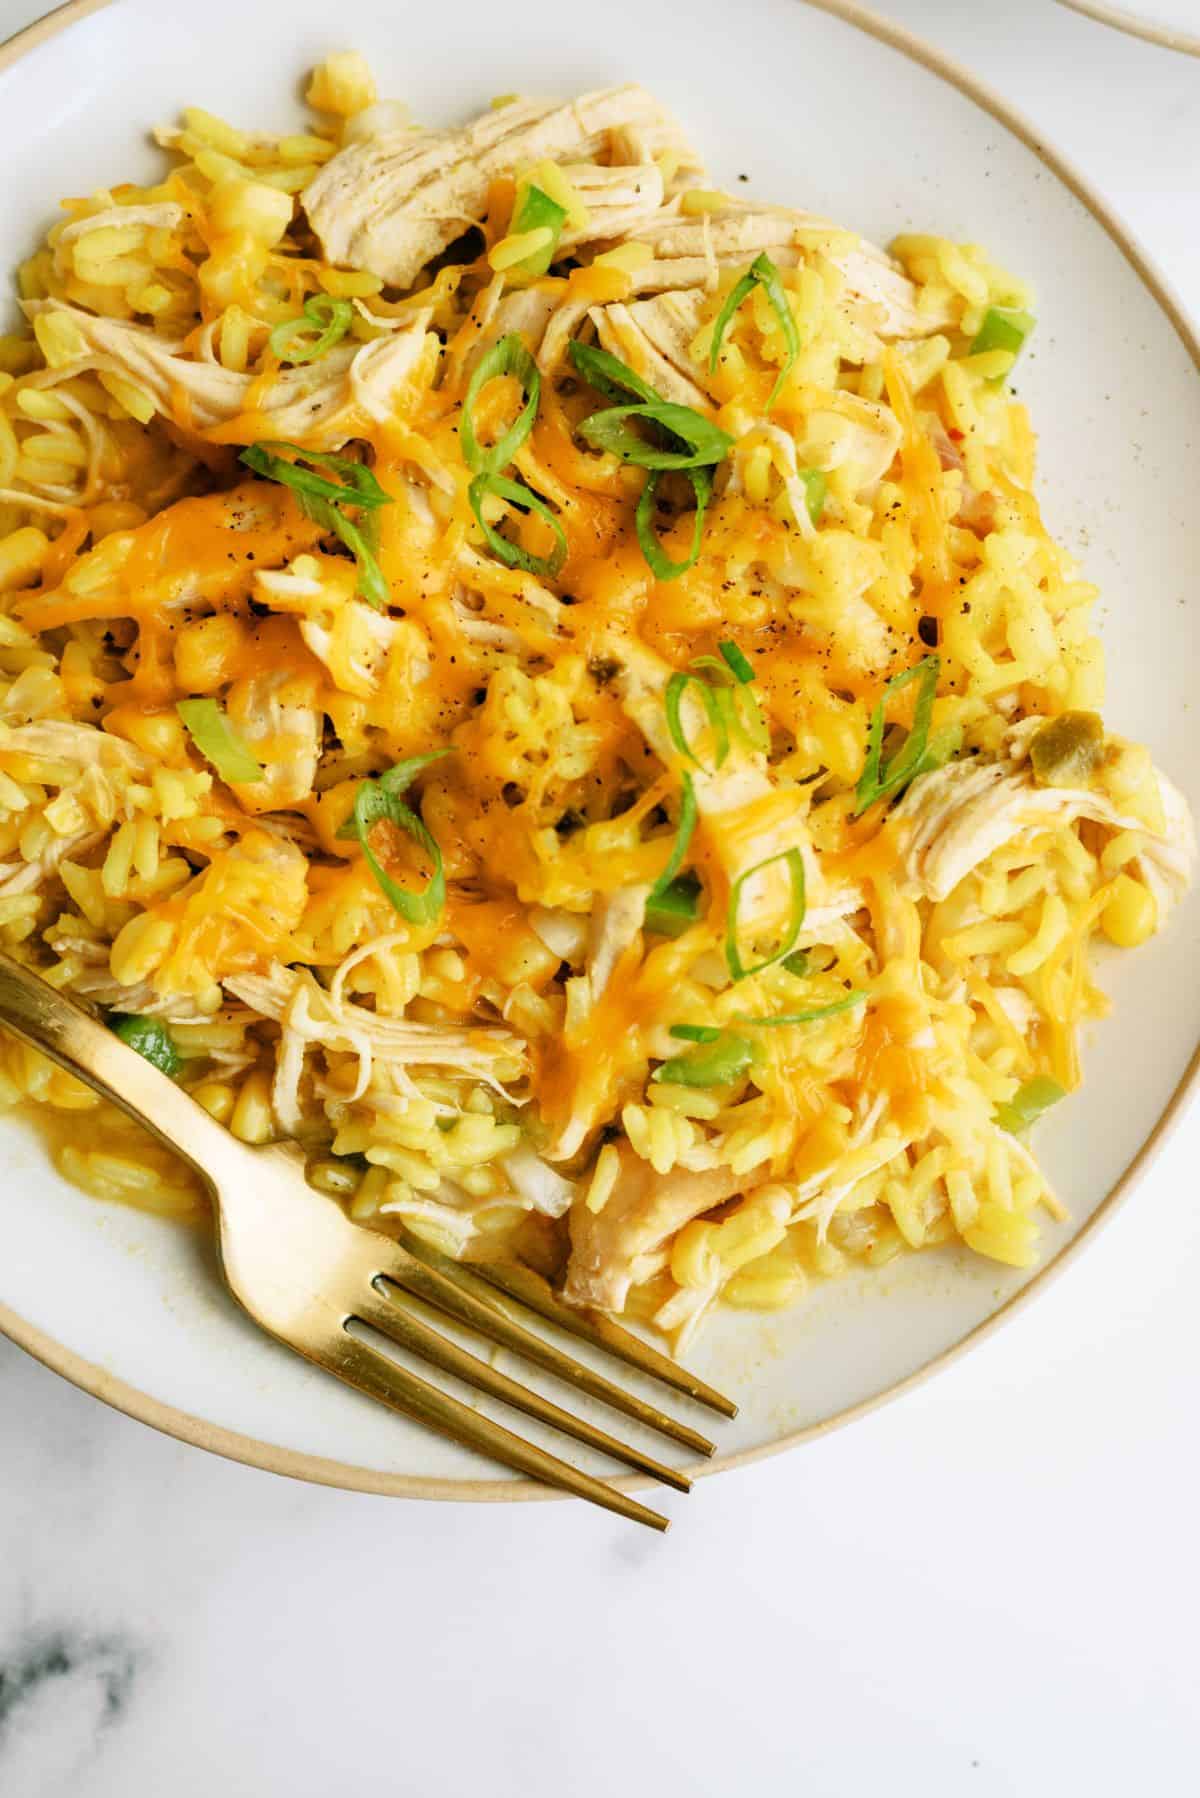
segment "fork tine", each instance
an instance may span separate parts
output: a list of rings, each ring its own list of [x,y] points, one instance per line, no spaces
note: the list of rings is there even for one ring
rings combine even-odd
[[[593,1343],[615,1357],[731,1419],[737,1416],[738,1406],[711,1386],[600,1312],[567,1306],[543,1277],[518,1261],[508,1259],[472,1264],[472,1272],[491,1285],[517,1299],[546,1320],[578,1338]]]
[[[418,1357],[532,1417],[684,1493],[691,1490],[689,1477],[565,1410],[476,1357],[430,1327],[410,1311],[408,1295],[391,1285],[386,1294],[370,1288],[370,1299],[356,1306],[354,1314]]]
[[[380,1352],[343,1330],[342,1341],[327,1359],[312,1355],[319,1365],[386,1406],[537,1481],[558,1488],[626,1518],[665,1533],[670,1521],[627,1495],[561,1461],[398,1365]]]
[[[577,1388],[696,1452],[711,1457],[716,1446],[694,1430],[628,1392],[523,1327],[497,1301],[490,1289],[453,1261],[437,1266],[422,1244],[410,1253],[406,1245],[392,1239],[389,1254],[383,1247],[383,1236],[372,1239],[378,1263],[372,1270],[474,1330],[540,1366]]]

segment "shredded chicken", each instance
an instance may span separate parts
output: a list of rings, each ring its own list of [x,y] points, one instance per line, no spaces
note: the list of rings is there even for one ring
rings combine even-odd
[[[594,1014],[624,957],[637,945],[642,929],[650,886],[638,884],[622,889],[597,901],[590,920],[585,971],[566,982],[567,1014],[565,1034],[568,1044],[585,1041]],[[545,1151],[551,1160],[566,1161],[574,1157],[612,1105],[612,1067],[601,1057],[591,1056],[586,1078],[577,1083],[570,1116],[557,1138]]]
[[[710,401],[698,378],[701,372],[691,357],[690,346],[699,329],[706,298],[702,291],[668,292],[629,304],[617,302],[590,311],[602,347],[625,363],[671,402],[707,410]]]
[[[623,159],[608,168],[585,162],[568,164],[564,172],[583,203],[587,216],[586,223],[566,223],[560,241],[560,249],[569,250],[635,235],[642,226],[655,217],[663,206],[666,196],[662,167],[653,161],[628,164]]]
[[[34,860],[0,863],[0,896],[8,897],[35,892],[54,875],[62,862],[86,853],[103,840],[105,833],[88,829],[72,835],[54,839]]]
[[[911,896],[943,901],[968,874],[1004,845],[1021,836],[1078,818],[1090,818],[1112,829],[1143,832],[1152,843],[1154,836],[1139,819],[1122,814],[1100,793],[1082,789],[1036,785],[1028,766],[1005,759],[992,762],[956,761],[916,779],[894,813],[904,890]],[[1177,817],[1175,828],[1179,835],[1174,854],[1191,870],[1190,837]]]
[[[765,250],[779,268],[792,268],[803,259],[802,239],[806,234],[831,233],[833,242],[827,257],[841,274],[844,285],[843,303],[856,324],[884,339],[926,336],[949,321],[946,314],[918,309],[914,284],[881,250],[857,237],[848,247],[841,247],[846,235],[821,217],[801,211],[727,198],[722,209],[688,218],[665,211],[632,234],[652,249],[653,260],[633,273],[634,285],[640,294],[692,288],[716,289],[721,271],[744,268]]]
[[[224,702],[229,721],[239,737],[265,766],[263,778],[232,785],[241,805],[250,813],[268,812],[300,802],[310,796],[321,749],[323,718],[316,701],[315,681],[283,671],[251,675],[231,684]]]
[[[246,418],[246,428],[234,440],[252,442],[264,438],[302,440],[311,448],[337,449],[373,421],[382,422],[403,408],[421,359],[430,313],[418,311],[404,327],[363,345],[345,341],[311,363],[283,370],[263,386],[259,378],[183,354],[183,343],[160,336],[148,327],[102,317],[52,299],[26,303],[25,311],[32,317],[48,312],[69,319],[78,334],[78,366],[118,374],[143,393],[159,412],[174,418],[182,397],[192,429],[208,432]]]
[[[563,1296],[573,1305],[621,1311],[631,1286],[646,1278],[662,1245],[688,1222],[753,1184],[753,1176],[736,1175],[727,1167],[699,1173],[675,1171],[660,1177],[624,1143],[620,1148],[620,1172],[612,1192],[599,1212],[593,1212],[581,1197],[570,1212],[571,1250]]]
[[[292,1027],[305,1030],[310,1040],[332,1050],[362,1055],[365,1046],[371,1057],[389,1065],[455,1068],[494,1087],[500,1087],[498,1068],[510,1082],[524,1066],[524,1044],[508,1031],[490,1026],[449,1027],[382,1016],[346,999],[338,1003],[301,972],[274,963],[267,974],[239,974],[225,980],[226,989],[260,1015],[282,1022],[299,986],[307,981],[311,1006],[308,1020],[303,1025],[293,1016]]]
[[[93,768],[139,776],[148,770],[148,759],[135,745],[91,725],[62,720],[42,719],[18,725],[0,724],[0,752],[20,754],[41,760],[74,764],[81,769]]]
[[[404,624],[362,601],[353,599],[343,603],[335,620],[330,624],[311,619],[302,620],[298,628],[307,645],[329,670],[342,690],[367,699],[377,691],[383,679],[394,647],[404,636]]]
[[[501,1160],[501,1164],[515,1192],[529,1206],[547,1216],[557,1218],[566,1214],[572,1204],[576,1189],[573,1183],[547,1164],[528,1144],[524,1142]]]
[[[458,131],[390,132],[350,144],[327,163],[301,195],[309,220],[329,261],[371,271],[398,286],[411,286],[423,266],[484,217],[490,184],[497,175],[548,160],[563,163],[611,156],[622,132],[637,131],[642,163],[670,150],[698,174],[701,165],[670,115],[643,88],[632,84],[588,94],[563,105],[520,98],[488,112]]]

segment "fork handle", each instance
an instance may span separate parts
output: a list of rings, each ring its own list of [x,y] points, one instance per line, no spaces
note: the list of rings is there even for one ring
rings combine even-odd
[[[0,953],[0,1024],[116,1105],[189,1163],[210,1192],[214,1190],[204,1165],[215,1160],[228,1145],[227,1132],[164,1073],[123,1042],[80,1005],[47,983],[34,971]]]

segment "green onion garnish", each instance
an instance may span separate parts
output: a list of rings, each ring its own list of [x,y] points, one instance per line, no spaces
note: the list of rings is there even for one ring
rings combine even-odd
[[[728,753],[729,745],[728,722],[713,688],[696,673],[675,672],[668,681],[664,701],[669,735],[678,752],[702,770],[710,773],[720,768]],[[695,686],[705,711],[714,738],[715,758],[712,768],[706,768],[692,748],[683,729],[681,709],[684,696],[689,686]]]
[[[1048,1109],[1065,1097],[1065,1090],[1049,1076],[1038,1075],[1023,1083],[1010,1100],[996,1106],[993,1119],[1001,1128],[1014,1135],[1023,1133]]]
[[[647,902],[645,913],[645,926],[657,934],[673,938],[679,936],[697,920],[699,913],[700,882],[694,874],[688,873],[673,880],[659,893],[653,893]]]
[[[554,258],[567,214],[565,209],[538,187],[531,185],[518,198],[509,229],[510,234],[517,235],[540,229],[548,229],[552,236],[547,244],[507,270],[506,274],[518,273],[536,277],[546,273]]]
[[[579,431],[594,447],[613,453],[628,463],[648,469],[685,469],[711,466],[721,461],[733,446],[733,439],[710,420],[689,407],[666,401],[619,405],[599,411],[584,420]],[[658,426],[680,440],[686,448],[677,450],[657,446],[630,428],[626,421],[633,419]]]
[[[730,640],[723,640],[718,643],[719,653],[737,681],[742,684],[751,682],[754,678],[754,670],[752,665],[736,643]]]
[[[704,655],[694,658],[690,665],[693,670],[713,673],[720,680],[715,693],[715,703],[729,733],[738,737],[751,751],[764,754],[770,750],[770,729],[756,694],[751,690],[755,672],[752,665],[735,643],[724,639],[718,645],[720,656]]]
[[[568,544],[564,530],[552,508],[523,484],[494,473],[484,472],[475,476],[470,485],[468,495],[472,509],[490,548],[508,567],[517,567],[538,576],[552,578],[558,574],[567,558]],[[483,516],[482,501],[490,493],[526,511],[534,511],[550,524],[556,539],[556,546],[548,557],[537,556],[502,536]]]
[[[661,899],[672,885],[681,867],[697,821],[697,808],[691,775],[684,771],[676,833],[670,856],[661,874],[651,890],[647,903],[647,910],[657,901]]]
[[[694,566],[700,555],[706,510],[712,491],[711,474],[707,468],[690,468],[684,471],[690,480],[696,501],[691,545],[687,558],[676,563],[667,556],[654,530],[653,517],[657,488],[663,471],[655,470],[648,473],[635,513],[635,526],[642,553],[656,579],[664,582],[678,578]]]
[[[718,1041],[663,1062],[654,1070],[651,1079],[656,1082],[702,1088],[726,1085],[741,1077],[751,1065],[755,1053],[754,1046],[745,1039],[734,1035],[721,1035]]]
[[[309,297],[304,303],[302,315],[282,322],[273,328],[269,337],[269,349],[281,361],[297,364],[313,361],[321,357],[347,334],[353,322],[353,308],[350,301],[319,292]]]
[[[1022,310],[991,307],[985,313],[979,330],[970,346],[970,354],[974,355],[996,350],[1008,351],[1015,358],[1021,351],[1027,338],[1033,331],[1036,321],[1032,314]]]
[[[173,1079],[177,1077],[182,1067],[182,1062],[172,1037],[160,1021],[151,1017],[113,1012],[108,1017],[108,1026],[116,1036],[162,1072]]]
[[[886,683],[884,695],[873,711],[868,730],[866,757],[856,791],[855,816],[859,815],[873,803],[899,791],[934,764],[927,761],[930,722],[940,668],[940,657],[930,654],[912,667],[893,677]],[[898,691],[915,680],[920,682],[912,726],[902,747],[882,766],[881,761],[885,705],[887,693]]]
[[[540,375],[533,358],[520,337],[510,332],[492,346],[480,359],[473,372],[465,397],[459,431],[463,455],[469,469],[478,474],[500,474],[509,465],[531,432],[538,409],[540,396]],[[524,407],[496,444],[484,451],[478,443],[473,418],[474,407],[482,388],[493,379],[511,375],[518,380],[526,397]]]
[[[615,403],[613,408],[593,415],[581,428],[591,441],[598,441],[588,430],[596,421],[610,421],[599,426],[600,433],[616,430],[616,439],[601,444],[649,471],[635,514],[635,527],[643,556],[658,581],[672,580],[687,572],[698,560],[703,538],[704,519],[712,491],[711,466],[725,455],[732,441],[689,408],[670,408],[661,395],[624,363],[606,351],[572,340],[567,351],[573,366],[594,389]],[[696,502],[691,548],[686,559],[677,563],[667,556],[654,530],[653,518],[660,473],[668,467],[682,469],[689,476]],[[657,447],[621,427],[619,420],[634,411],[659,426],[665,440]],[[667,413],[673,410],[701,427],[701,431],[675,429]],[[708,446],[706,453],[696,455],[697,446]]]
[[[263,441],[241,450],[239,459],[257,474],[291,487],[304,514],[327,531],[337,535],[354,556],[358,569],[357,591],[377,609],[385,609],[391,596],[376,559],[378,531],[374,513],[392,500],[367,466],[344,456],[309,451],[287,441]],[[344,477],[340,484],[325,479],[316,469],[329,469]],[[367,516],[360,522],[347,517],[346,507],[363,510]],[[287,450],[295,460],[276,454],[277,450]]]
[[[747,870],[734,881],[731,889],[726,922],[725,953],[727,965],[734,981],[740,981],[785,959],[792,951],[803,923],[806,907],[806,888],[803,858],[799,849],[790,849],[768,857]],[[778,862],[785,863],[791,882],[791,903],[783,940],[774,952],[755,965],[748,968],[742,960],[738,938],[741,895],[746,882],[766,868]]]
[[[825,471],[815,468],[798,470],[798,476],[805,488],[807,510],[813,525],[818,524],[823,512],[827,490],[827,479]]]
[[[229,783],[248,783],[263,780],[265,769],[232,727],[225,712],[215,698],[194,698],[177,702],[177,711],[196,747],[216,770],[221,779]]]
[[[422,820],[400,797],[421,768],[450,751],[441,750],[404,760],[379,777],[359,783],[352,813],[339,835],[357,837],[375,879],[394,909],[411,924],[429,923],[441,913],[445,898],[444,866],[440,847]],[[404,832],[430,857],[434,868],[424,888],[415,893],[397,883],[381,865],[370,844],[371,827],[383,819]]]
[[[239,459],[256,473],[289,486],[301,500],[308,497],[324,500],[333,505],[349,505],[357,508],[374,509],[390,503],[391,498],[367,466],[350,458],[330,453],[318,453],[284,440],[265,440],[249,446],[240,452]],[[330,482],[314,469],[329,469],[343,477],[340,483]],[[274,452],[281,450],[291,452],[292,461]]]
[[[720,1027],[680,1023],[670,1027],[669,1034],[674,1038],[695,1043],[707,1043],[715,1041],[722,1035]]]
[[[452,753],[450,746],[407,758],[386,771],[379,779],[386,783],[387,790],[394,796],[402,795],[424,768]],[[356,840],[360,834],[352,811],[335,835],[341,840]]]
[[[597,391],[616,405],[621,405],[632,399],[650,403],[662,403],[663,396],[619,359],[602,349],[573,340],[568,344],[568,357],[577,372]]]
[[[864,1003],[867,998],[866,992],[854,992],[836,1001],[800,1012],[762,1017],[737,1016],[736,1021],[741,1024],[765,1028],[802,1025],[836,1015]]]
[[[756,285],[762,286],[775,313],[787,345],[787,355],[767,402],[767,411],[773,406],[799,353],[799,338],[797,329],[777,267],[766,254],[762,252],[728,294],[715,323],[709,357],[709,371],[715,372],[724,336],[734,315]]]

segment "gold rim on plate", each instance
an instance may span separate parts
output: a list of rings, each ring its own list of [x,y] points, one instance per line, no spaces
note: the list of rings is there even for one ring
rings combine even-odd
[[[1164,48],[1200,57],[1200,36],[1163,24],[1159,24],[1134,16],[1122,9],[1096,3],[1096,0],[1058,0],[1059,4],[1085,17]]]
[[[557,1500],[563,1495],[525,1480],[437,1478],[379,1472],[336,1460],[282,1448],[212,1423],[157,1400],[72,1351],[0,1303],[0,1332],[56,1373],[121,1412],[164,1433],[237,1462],[322,1485],[384,1496],[479,1502]],[[948,82],[1025,144],[1098,221],[1165,314],[1200,373],[1200,343],[1177,300],[1122,223],[1076,171],[1020,113],[952,59],[902,27],[879,17],[852,0],[799,0],[870,35]],[[990,1316],[947,1349],[884,1390],[772,1442],[716,1458],[688,1470],[695,1478],[738,1468],[806,1442],[854,1420],[912,1389],[986,1338],[1072,1262],[1151,1165],[1182,1116],[1200,1072],[1200,1042],[1183,1075],[1145,1142],[1072,1241]],[[69,0],[0,46],[0,73],[11,67],[27,53],[115,0]],[[1117,24],[1119,16],[1084,0],[1060,0],[1064,4]],[[612,1481],[623,1491],[644,1490],[650,1483],[643,1476]]]

